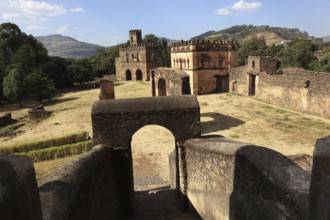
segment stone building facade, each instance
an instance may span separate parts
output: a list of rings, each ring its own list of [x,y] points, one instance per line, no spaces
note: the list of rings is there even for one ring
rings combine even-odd
[[[227,42],[223,41],[214,42],[216,41],[193,40],[191,41],[184,41],[173,43],[171,47],[171,67],[185,71],[190,76],[190,84],[192,88],[192,94],[203,94],[215,92],[229,92],[229,69],[238,65],[238,53],[232,40]]]
[[[142,38],[142,34],[141,30],[129,30],[129,44],[123,44],[119,46],[119,56],[116,60],[116,74],[117,80],[139,80],[150,81],[150,70],[157,67],[163,66],[164,62],[161,56],[159,51],[158,46],[151,43],[143,43]]]
[[[330,74],[323,72],[317,72],[296,68],[285,68],[279,73],[276,72],[276,59],[269,57],[261,57],[249,56],[247,66],[234,68],[230,70],[230,91],[249,96],[253,96],[258,99],[270,103],[292,109],[318,115],[324,117],[330,118]]]
[[[161,67],[151,70],[151,77],[152,95],[155,96],[174,96],[191,94],[190,84],[189,79],[189,75],[185,72],[181,70],[174,69],[172,68]]]

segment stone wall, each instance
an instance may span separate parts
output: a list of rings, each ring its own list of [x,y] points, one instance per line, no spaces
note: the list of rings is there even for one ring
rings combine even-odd
[[[35,176],[35,171],[33,166],[33,162],[31,158],[24,156],[17,156],[1,155],[0,158],[0,220],[42,220],[42,213],[41,209],[37,183]]]
[[[200,110],[198,101],[196,97],[187,95],[188,96],[180,96],[152,97],[110,100],[101,100],[94,103],[92,109],[93,138],[94,144],[106,144],[113,148],[120,148],[124,147],[129,148],[130,146],[131,139],[135,132],[146,125],[160,125],[172,132],[176,140],[183,143],[186,139],[200,136]]]
[[[255,98],[269,103],[304,112],[330,118],[330,84],[328,83],[330,80],[330,73],[316,72],[295,68],[285,68],[281,74],[270,74],[265,71],[259,71],[251,72],[250,62],[248,66],[234,68],[230,70],[230,91],[245,95],[249,95],[250,86],[249,81],[250,74],[255,75]],[[252,62],[252,58],[248,60]],[[266,71],[271,72],[271,69]],[[274,67],[273,63],[271,66]]]
[[[79,158],[65,165],[52,173],[43,184],[40,188],[40,195],[43,214],[43,220],[54,220],[79,219],[83,220],[96,219],[120,219],[123,214],[121,200],[117,185],[116,178],[113,168],[113,162],[111,149],[106,146],[95,146],[92,150]]]
[[[298,219],[307,219],[309,185],[310,175],[284,156],[274,151],[265,148],[232,141],[224,138],[209,138],[207,139],[194,139],[188,140],[185,144],[185,149],[187,176],[187,195],[191,203],[203,219]]]

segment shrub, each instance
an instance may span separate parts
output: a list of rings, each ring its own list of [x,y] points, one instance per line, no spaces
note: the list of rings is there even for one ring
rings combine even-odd
[[[26,152],[43,149],[51,147],[60,146],[79,142],[86,141],[86,140],[88,136],[88,132],[79,132],[81,133],[72,134],[64,136],[58,138],[54,138],[43,140],[36,141],[25,143],[13,145],[12,146],[0,147],[0,155],[3,154],[15,154],[19,153]]]
[[[80,142],[72,144],[67,144],[69,145],[51,147],[49,148],[30,151],[26,153],[19,153],[19,155],[23,155],[28,156],[32,158],[34,162],[42,161],[47,160],[51,160],[55,159],[69,156],[74,155],[81,154],[81,153],[89,151],[93,146],[93,141],[91,140],[87,140],[89,141]]]

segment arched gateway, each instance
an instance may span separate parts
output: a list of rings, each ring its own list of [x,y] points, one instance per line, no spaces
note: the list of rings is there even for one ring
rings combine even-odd
[[[176,182],[177,190],[184,187],[180,185],[181,180],[179,176],[179,155],[183,155],[180,148],[186,140],[190,138],[199,137],[201,133],[200,120],[200,108],[196,96],[174,96],[152,97],[129,99],[107,100],[101,100],[94,103],[92,109],[93,140],[95,145],[100,144],[105,144],[114,150],[114,170],[120,176],[118,186],[120,186],[120,192],[124,200],[123,205],[132,211],[133,203],[134,188],[132,166],[131,143],[132,137],[136,131],[146,125],[157,125],[165,127],[172,133],[175,138],[176,166]]]

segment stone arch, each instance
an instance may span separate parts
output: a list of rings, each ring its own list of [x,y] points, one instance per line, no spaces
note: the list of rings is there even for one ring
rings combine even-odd
[[[141,70],[139,69],[137,69],[136,72],[136,81],[142,81],[143,79],[143,75]]]
[[[174,188],[176,187],[175,182],[175,176],[171,175],[169,163],[169,155],[175,151],[175,139],[173,133],[166,128],[158,125],[145,125],[134,133],[132,137],[131,145],[132,159],[132,165],[134,185],[135,191],[142,185],[146,182],[153,182],[155,185],[161,182],[163,186],[163,184],[170,185]],[[160,155],[157,149],[161,149],[162,153]],[[145,154],[146,151],[149,153]],[[147,148],[145,151],[144,148]]]
[[[158,81],[158,96],[166,96],[166,81],[162,78],[161,77]]]
[[[130,70],[128,68],[125,73],[125,77],[126,81],[128,81],[132,80],[132,74]]]
[[[146,97],[142,98],[123,99],[98,101],[93,104],[92,111],[93,141],[95,145],[100,144],[107,144],[113,151],[114,159],[114,172],[121,176],[118,183],[119,191],[123,200],[122,206],[127,207],[128,212],[133,212],[134,194],[134,190],[132,172],[132,165],[131,144],[132,136],[141,128],[146,125],[158,125],[167,128],[173,135],[175,139],[175,152],[176,188],[179,194],[180,187],[184,189],[186,185],[179,185],[186,183],[186,176],[184,172],[185,161],[183,144],[187,139],[199,137],[201,133],[200,116],[200,108],[196,96],[185,95],[187,96]],[[183,167],[179,169],[179,164]],[[182,182],[179,178],[183,178]]]

